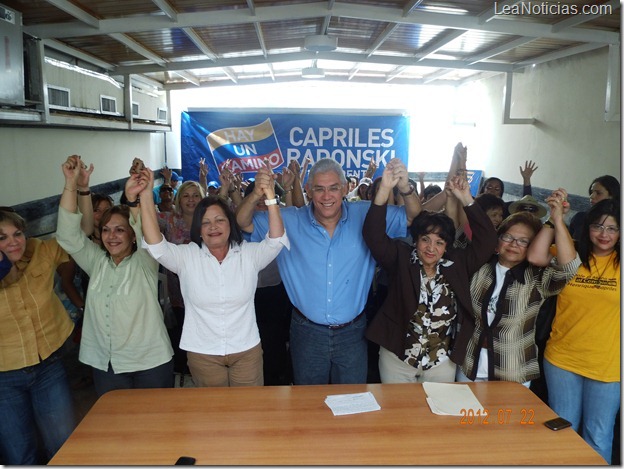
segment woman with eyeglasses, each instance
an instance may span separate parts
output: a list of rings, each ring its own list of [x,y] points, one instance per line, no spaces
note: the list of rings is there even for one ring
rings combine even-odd
[[[518,212],[506,218],[498,228],[498,239],[497,254],[472,277],[470,283],[474,327],[462,327],[459,332],[458,345],[454,352],[458,358],[463,355],[457,374],[457,381],[513,381],[529,385],[531,380],[540,376],[537,347],[535,341],[535,324],[540,307],[547,297],[558,294],[575,274],[580,262],[563,219],[563,203],[565,199],[565,190],[556,190],[546,200],[550,208],[550,220],[543,226],[536,216],[528,212]],[[558,256],[547,267],[539,267],[531,264],[531,258],[536,252],[546,256],[554,236]],[[466,344],[465,350],[459,350],[460,344]]]
[[[588,212],[578,246],[579,255],[582,263],[575,276],[559,295],[551,333],[545,349],[544,370],[548,388],[549,406],[560,416],[571,422],[573,427],[607,462],[611,463],[614,422],[620,406],[620,335],[621,331],[620,310],[620,205],[616,200],[608,199],[596,203]]]
[[[492,254],[496,245],[496,233],[490,220],[481,207],[473,201],[467,180],[456,176],[447,182],[448,198],[447,204],[461,204],[473,229],[473,242],[463,249],[454,248],[455,228],[453,220],[447,214],[424,211],[415,218],[410,227],[413,246],[398,239],[390,239],[386,233],[386,214],[390,193],[398,181],[387,167],[378,191],[369,209],[363,228],[363,237],[374,258],[387,273],[389,280],[387,297],[367,328],[366,337],[380,346],[379,357],[379,370],[382,383],[451,382],[455,381],[455,359],[453,355],[449,357],[457,322],[462,321],[470,307],[469,279]]]

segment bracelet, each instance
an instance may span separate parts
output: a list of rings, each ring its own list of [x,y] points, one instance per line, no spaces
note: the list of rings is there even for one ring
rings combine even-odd
[[[77,189],[70,189],[65,186],[64,189],[65,190],[69,191],[70,192],[76,192]]]
[[[415,189],[414,186],[410,185],[410,190],[406,192],[401,192],[399,189],[399,194],[404,197],[408,196],[414,193]]]
[[[475,201],[473,199],[473,201],[466,205],[465,207],[470,207],[474,205]]]
[[[550,219],[550,218],[544,222],[544,223],[545,226],[549,226],[550,228],[555,229],[555,225],[554,224]]]
[[[140,203],[140,198],[139,200],[138,196],[136,200],[132,202],[128,200],[126,201],[126,205],[129,207],[133,208],[138,207],[138,206]]]
[[[78,190],[78,195],[83,196],[89,196],[91,193],[91,191],[89,190],[84,191]]]

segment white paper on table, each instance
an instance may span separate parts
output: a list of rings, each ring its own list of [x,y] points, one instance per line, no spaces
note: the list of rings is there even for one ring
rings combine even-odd
[[[370,391],[362,393],[335,395],[330,395],[326,397],[325,402],[327,406],[331,409],[334,415],[346,415],[367,412],[376,411],[381,409],[374,396]]]
[[[468,385],[462,384],[424,382],[423,387],[427,396],[426,400],[432,412],[438,415],[448,415],[457,416],[466,415],[470,409],[476,414],[479,410],[482,415],[485,410]]]

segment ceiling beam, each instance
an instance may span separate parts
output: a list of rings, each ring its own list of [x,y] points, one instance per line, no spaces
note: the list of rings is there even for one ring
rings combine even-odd
[[[76,58],[85,62],[90,63],[106,70],[111,71],[115,69],[115,66],[111,64],[86,53],[78,49],[69,46],[62,42],[51,39],[45,39],[43,42],[44,46],[54,49]]]
[[[516,69],[547,62],[586,52],[605,47],[605,44],[591,43],[570,47],[560,50],[548,53],[526,60],[515,63],[514,65]]]
[[[206,56],[211,60],[215,60],[218,56],[208,46],[198,34],[191,28],[182,28],[182,30],[195,46]]]
[[[109,36],[125,45],[132,50],[142,56],[160,65],[164,65],[167,61],[163,58],[152,52],[130,37],[125,34],[113,33],[108,35]]]
[[[482,25],[486,23],[495,18],[500,11],[505,8],[513,6],[521,2],[523,0],[501,0],[503,1],[494,2],[493,6],[484,11],[478,15],[477,14],[478,23]]]
[[[389,64],[399,66],[403,65],[407,66],[449,68],[464,68],[472,70],[505,72],[513,70],[513,65],[493,62],[480,62],[473,64],[460,60],[425,59],[419,60],[412,57],[376,56],[368,57],[363,54],[357,54],[342,52],[314,52],[305,51],[270,55],[266,59],[262,56],[244,57],[220,58],[214,61],[207,60],[174,62],[167,63],[164,67],[157,65],[140,65],[119,67],[114,70],[114,74],[137,74],[161,72],[165,70],[190,70],[203,68],[212,69],[216,68],[273,63],[280,63],[292,61],[313,60],[334,60],[344,62],[360,62],[376,64]]]
[[[53,5],[58,8],[91,27],[100,28],[100,20],[74,4],[67,0],[46,0],[49,4]]]
[[[176,22],[178,14],[171,4],[166,0],[151,0],[171,21]]]
[[[603,8],[605,12],[602,14],[587,14],[579,13],[569,18],[567,18],[556,23],[552,27],[553,32],[558,32],[570,27],[578,25],[601,17],[605,15],[607,10],[613,11],[614,10],[620,8],[620,0],[611,0],[605,3],[591,6]]]
[[[42,24],[24,27],[24,32],[33,36],[43,38],[61,38],[87,36],[92,36],[97,32],[101,34],[141,32],[163,29],[191,27],[232,26],[257,22],[299,20],[325,17],[328,13],[326,2],[317,2],[306,4],[292,4],[276,6],[255,7],[256,15],[252,17],[247,9],[208,11],[178,14],[177,21],[173,22],[167,17],[151,15],[138,15],[131,18],[117,18],[99,20],[98,32],[81,22]],[[479,24],[478,16],[437,13],[418,10],[405,15],[402,9],[389,7],[336,2],[331,11],[331,15],[357,19],[404,24],[434,25],[449,28],[491,32],[539,38],[541,37],[581,42],[596,42],[620,44],[620,36],[618,32],[576,27],[570,27],[558,32],[552,32],[552,25],[531,21],[510,21],[498,15],[485,24]]]

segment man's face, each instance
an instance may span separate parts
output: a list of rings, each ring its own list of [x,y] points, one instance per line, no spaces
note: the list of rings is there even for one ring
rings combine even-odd
[[[342,201],[347,193],[347,185],[342,183],[338,174],[333,171],[322,173],[318,173],[314,176],[314,180],[307,183],[307,191],[308,197],[313,205],[315,218],[322,224],[326,222],[336,221],[341,217]]]

